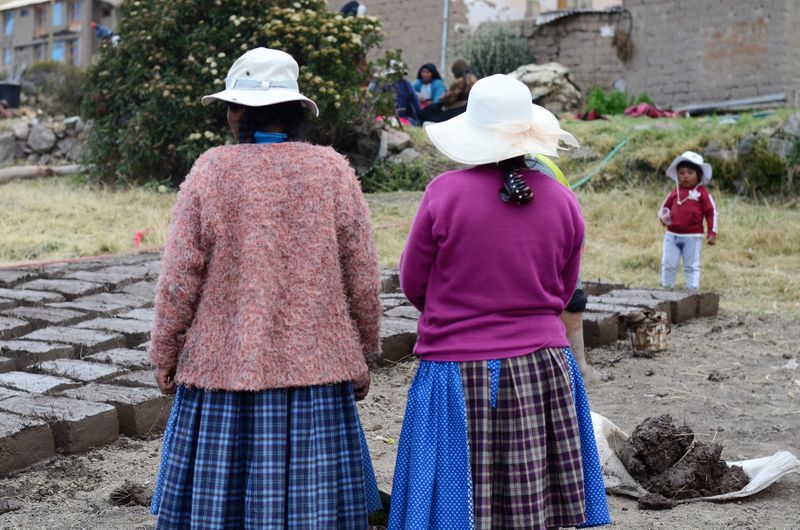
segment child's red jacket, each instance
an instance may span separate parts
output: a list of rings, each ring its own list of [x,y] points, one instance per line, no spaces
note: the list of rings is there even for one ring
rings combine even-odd
[[[673,189],[663,202],[659,210],[659,214],[665,208],[670,210],[671,221],[667,228],[669,232],[679,235],[703,235],[703,218],[707,219],[708,237],[715,237],[717,232],[718,211],[715,203],[705,186],[699,185],[694,188],[680,188]]]

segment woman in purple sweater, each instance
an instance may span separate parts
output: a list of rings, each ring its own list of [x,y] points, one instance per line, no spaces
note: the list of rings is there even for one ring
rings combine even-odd
[[[587,458],[582,442],[586,429],[591,436],[588,406],[582,416],[583,426],[576,413],[574,367],[560,315],[574,291],[578,277],[584,226],[579,204],[571,191],[541,172],[526,170],[523,155],[539,153],[555,157],[560,140],[577,146],[575,138],[561,129],[555,116],[531,103],[529,88],[507,76],[497,75],[477,81],[470,94],[466,114],[425,128],[436,147],[454,161],[476,167],[441,174],[427,186],[401,258],[400,273],[402,291],[421,314],[415,351],[421,361],[408,397],[392,491],[390,529],[538,529],[605,523],[587,508],[600,502],[608,519],[596,451]],[[602,500],[588,499],[588,483],[599,480]],[[586,460],[593,465],[589,477],[585,471]]]
[[[173,212],[155,302],[155,318],[149,354],[157,369],[157,382],[163,393],[177,393],[165,435],[160,469],[152,506],[158,529],[276,528],[328,528],[364,530],[368,512],[382,507],[354,400],[364,398],[370,385],[367,363],[379,353],[380,283],[377,257],[367,208],[355,175],[346,160],[329,148],[295,141],[304,112],[318,113],[316,105],[297,90],[298,64],[282,51],[257,48],[241,56],[229,71],[224,91],[203,98],[204,105],[217,99],[228,103],[228,122],[238,143],[209,149],[197,161],[181,187]]]

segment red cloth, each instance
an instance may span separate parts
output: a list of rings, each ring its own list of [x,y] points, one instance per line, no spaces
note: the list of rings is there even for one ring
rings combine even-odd
[[[643,116],[653,118],[667,118],[680,117],[680,113],[661,109],[653,105],[646,103],[641,103],[628,108],[624,111],[624,115],[632,117],[639,117]]]
[[[663,202],[659,210],[659,217],[664,208],[670,209],[671,221],[667,229],[671,233],[679,235],[703,235],[703,219],[705,218],[708,229],[708,237],[716,236],[717,230],[718,211],[715,203],[705,186],[700,185],[695,188],[679,188],[673,189]],[[677,204],[679,197],[681,204]]]

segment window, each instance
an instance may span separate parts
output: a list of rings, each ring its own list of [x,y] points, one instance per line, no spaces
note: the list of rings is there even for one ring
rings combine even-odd
[[[40,36],[47,33],[47,9],[46,5],[39,5],[35,7],[35,21],[36,35]]]
[[[46,44],[39,44],[35,46],[35,62],[41,62],[46,60]]]
[[[71,9],[70,7],[71,13],[70,17],[71,21],[76,22],[80,21],[81,15],[81,0],[76,0],[71,2],[70,1]]]
[[[7,66],[12,65],[13,63],[13,48],[9,47],[7,47],[3,49],[3,64]]]
[[[52,19],[52,26],[60,26],[65,23],[64,8],[64,1],[57,1],[52,4],[53,8]]]
[[[65,41],[55,41],[52,48],[51,59],[58,62],[64,62],[66,57],[66,45]]]
[[[74,39],[69,42],[69,53],[70,63],[75,66],[79,65],[80,61],[79,50],[78,39]]]
[[[4,35],[12,35],[14,31],[14,11],[5,11],[4,14]]]
[[[28,9],[26,8],[22,8],[20,11],[20,17],[24,17],[28,16]]]

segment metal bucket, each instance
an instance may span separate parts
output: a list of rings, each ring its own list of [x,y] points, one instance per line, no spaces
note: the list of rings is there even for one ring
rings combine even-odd
[[[667,350],[668,346],[667,336],[670,332],[671,328],[667,314],[663,312],[643,311],[620,316],[626,324],[631,347],[635,356],[648,357],[653,357],[655,353]]]

